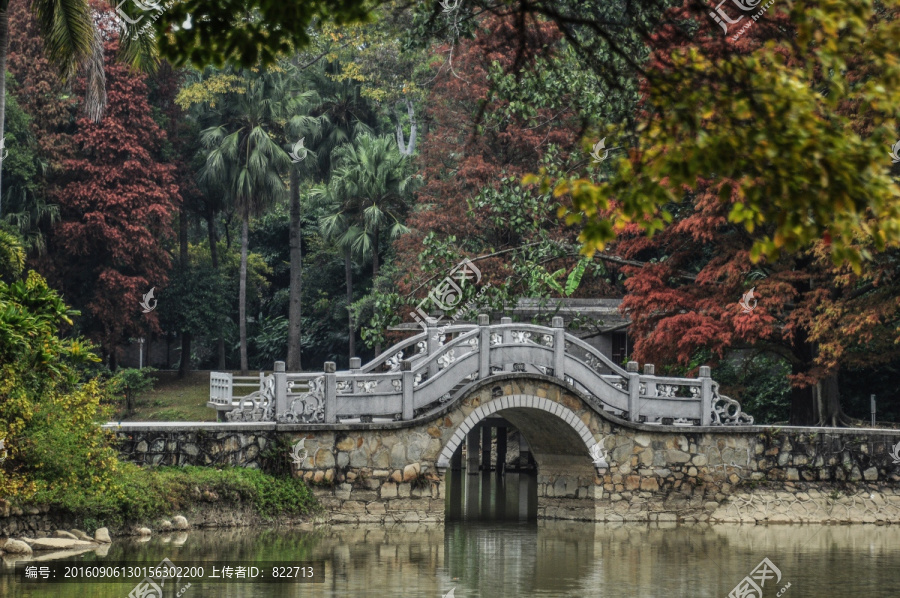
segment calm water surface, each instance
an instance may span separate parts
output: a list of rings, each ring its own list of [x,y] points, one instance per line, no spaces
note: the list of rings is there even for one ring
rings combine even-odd
[[[90,552],[72,559],[83,562],[158,561],[169,557],[176,565],[204,560],[325,561],[325,583],[280,585],[240,583],[224,584],[194,583],[182,593],[185,598],[315,597],[440,598],[455,588],[454,598],[559,597],[724,597],[766,557],[781,571],[781,583],[767,582],[763,596],[834,598],[900,598],[900,525],[812,526],[768,526],[574,523],[529,520],[521,515],[519,505],[528,510],[533,480],[522,481],[510,473],[499,491],[495,480],[472,476],[467,493],[463,479],[455,489],[464,503],[447,512],[454,517],[443,526],[337,526],[319,529],[203,531],[155,536],[146,542],[118,538],[103,556]],[[26,584],[15,580],[7,559],[0,571],[0,596],[84,598],[127,597],[135,584]]]

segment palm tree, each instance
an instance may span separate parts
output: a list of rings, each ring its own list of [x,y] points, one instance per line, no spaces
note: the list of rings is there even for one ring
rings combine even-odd
[[[359,227],[353,225],[345,213],[343,200],[335,194],[336,190],[335,185],[325,184],[314,186],[310,193],[310,197],[317,209],[325,214],[319,220],[319,225],[323,239],[333,244],[340,252],[343,258],[345,271],[346,303],[348,314],[348,353],[350,358],[356,357],[355,338],[355,327],[350,307],[353,302],[353,264],[354,242],[360,233]]]
[[[250,217],[258,214],[267,206],[286,197],[286,189],[281,175],[291,164],[290,159],[279,143],[284,119],[285,97],[284,78],[280,72],[255,73],[251,71],[240,71],[244,82],[243,93],[230,93],[218,114],[219,123],[202,131],[201,142],[208,150],[206,161],[199,174],[201,183],[226,189],[242,219],[240,277],[239,282],[239,323],[241,371],[245,374],[248,370],[246,315],[247,267]]]
[[[353,248],[357,253],[371,257],[373,279],[377,277],[380,264],[380,246],[382,232],[387,231],[391,240],[410,230],[402,222],[409,205],[409,201],[416,179],[412,172],[410,162],[399,152],[395,140],[388,136],[375,137],[364,133],[352,144],[339,147],[334,154],[338,165],[332,177],[335,196],[342,198],[344,211],[350,215],[358,231],[353,243]]]
[[[339,146],[334,153],[335,168],[327,185],[317,186],[312,193],[328,214],[320,220],[323,236],[332,240],[344,254],[348,311],[352,301],[352,259],[355,254],[364,260],[371,259],[373,280],[377,277],[380,264],[381,235],[386,231],[392,240],[409,230],[402,221],[408,206],[409,197],[415,181],[408,161],[399,151],[394,140],[388,136],[374,137],[366,133],[359,136],[354,144]],[[349,345],[350,357],[355,357],[355,327],[349,314]],[[375,345],[376,354],[380,352],[380,345]]]

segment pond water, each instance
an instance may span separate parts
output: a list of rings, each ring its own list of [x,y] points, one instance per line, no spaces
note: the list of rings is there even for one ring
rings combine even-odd
[[[449,510],[446,525],[378,526],[335,526],[327,528],[203,531],[153,536],[150,540],[119,539],[101,556],[92,552],[70,559],[81,564],[109,564],[119,561],[147,561],[154,565],[166,557],[179,566],[206,560],[243,562],[254,561],[323,562],[322,583],[285,584],[193,582],[190,587],[168,583],[163,595],[190,598],[310,597],[333,598],[443,598],[453,589],[453,598],[624,597],[726,597],[751,571],[762,582],[762,597],[871,598],[900,598],[900,526],[865,525],[843,526],[799,525],[772,526],[641,524],[533,521],[517,507],[531,508],[533,478],[508,474],[502,489],[488,476],[473,476],[448,487],[448,494],[463,503]],[[0,571],[0,596],[84,598],[128,597],[136,583],[84,583],[46,584],[17,581],[6,559]],[[756,568],[765,557],[776,570],[761,571]],[[759,592],[732,594],[743,598],[760,596]]]

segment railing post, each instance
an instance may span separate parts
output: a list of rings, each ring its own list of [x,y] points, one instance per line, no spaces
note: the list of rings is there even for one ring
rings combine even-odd
[[[260,370],[259,373],[259,389],[261,393],[264,389],[264,385],[265,375],[264,371]]]
[[[502,343],[506,345],[512,342],[511,331],[508,329],[504,329],[501,334],[502,338]],[[501,370],[505,371],[509,370],[505,362],[506,357],[504,348],[500,353],[502,357],[501,363],[500,364]],[[501,317],[500,324],[503,325],[507,325],[512,324],[512,317]]]
[[[275,361],[273,370],[274,383],[275,405],[274,404],[275,421],[278,421],[279,417],[287,411],[287,382],[285,370],[285,362],[281,361]]]
[[[644,380],[645,386],[645,396],[648,398],[657,396],[657,387],[655,379],[653,380],[648,378]],[[655,376],[655,368],[654,364],[644,364],[644,376]]]
[[[361,368],[361,358],[357,357],[351,357],[349,364],[349,369],[351,373],[357,373]]]
[[[565,357],[565,334],[564,321],[562,317],[557,316],[552,318],[551,324],[554,331],[553,335],[554,363],[553,369],[555,377],[565,381],[565,373],[564,369]]]
[[[633,422],[639,422],[640,391],[640,381],[639,366],[637,362],[633,361],[629,361],[627,365],[629,398],[628,402],[629,420]]]
[[[437,331],[439,329],[430,322],[427,322],[426,332],[427,334],[426,340],[428,364],[427,369],[429,379],[433,378],[439,371],[439,365],[434,357],[441,347],[439,337]]]
[[[413,419],[414,409],[414,383],[415,379],[412,370],[412,361],[408,360],[401,360],[402,390],[402,420],[409,420]]]
[[[324,363],[324,392],[325,396],[324,415],[324,419],[325,423],[337,423],[336,410],[336,363],[329,361]]]
[[[479,379],[482,380],[490,376],[490,342],[491,332],[489,315],[485,314],[479,314],[477,321],[480,328],[479,333]]]
[[[712,389],[711,368],[708,366],[700,366],[699,371],[699,377],[701,380],[701,418],[700,416],[701,425],[708,426],[712,424],[712,412],[713,408],[712,399]]]

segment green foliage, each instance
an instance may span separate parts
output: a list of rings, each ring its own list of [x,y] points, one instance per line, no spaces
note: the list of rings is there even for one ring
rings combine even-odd
[[[96,488],[79,486],[73,487],[47,487],[37,492],[29,501],[35,504],[48,504],[55,510],[84,518],[91,517],[99,524],[105,523],[120,524],[127,522],[148,521],[186,511],[207,491],[216,493],[222,501],[237,501],[249,504],[262,518],[273,519],[281,515],[300,515],[312,513],[316,508],[316,501],[301,479],[288,477],[274,477],[256,469],[240,468],[217,469],[191,466],[177,467],[142,468],[130,463],[122,463],[114,491],[98,492]]]
[[[736,359],[721,362],[713,371],[713,379],[720,383],[722,393],[739,401],[743,411],[753,416],[756,424],[769,424],[788,421],[790,414],[791,402],[790,365],[783,359],[766,356],[758,356],[751,359],[742,360]]]
[[[112,394],[120,396],[124,399],[127,413],[133,412],[135,399],[141,394],[153,388],[155,381],[153,373],[157,371],[153,368],[148,367],[143,369],[131,368],[122,369],[118,370],[109,382],[108,388]]]
[[[565,213],[568,224],[583,223],[581,237],[587,254],[603,248],[621,228],[632,222],[651,234],[672,221],[672,208],[703,180],[715,180],[721,201],[730,203],[729,221],[755,236],[751,256],[754,260],[800,250],[825,237],[834,263],[850,263],[857,272],[873,251],[900,244],[900,187],[892,177],[886,150],[896,139],[896,103],[893,93],[900,85],[900,70],[891,47],[900,34],[898,20],[878,21],[874,1],[851,3],[798,2],[772,8],[765,18],[776,18],[776,13],[790,9],[790,25],[797,29],[798,38],[790,43],[769,42],[748,53],[723,53],[717,43],[660,51],[661,65],[650,69],[647,103],[629,159],[620,158],[610,181],[595,182],[586,178],[566,179],[555,186],[556,195],[571,194],[574,206]],[[605,134],[625,140],[628,131],[610,126]],[[864,75],[851,64],[857,56],[867,56]]]
[[[227,62],[248,68],[262,64],[267,65],[304,48],[310,43],[315,30],[327,21],[339,25],[365,19],[372,6],[363,0],[318,0],[314,2],[284,2],[280,0],[186,0],[168,4],[153,24],[152,31],[157,39],[161,56],[179,67],[189,63],[199,67],[211,64],[221,66]],[[129,28],[128,37],[139,38],[138,32],[146,25],[140,22]],[[141,12],[126,2],[126,8],[134,19]]]

